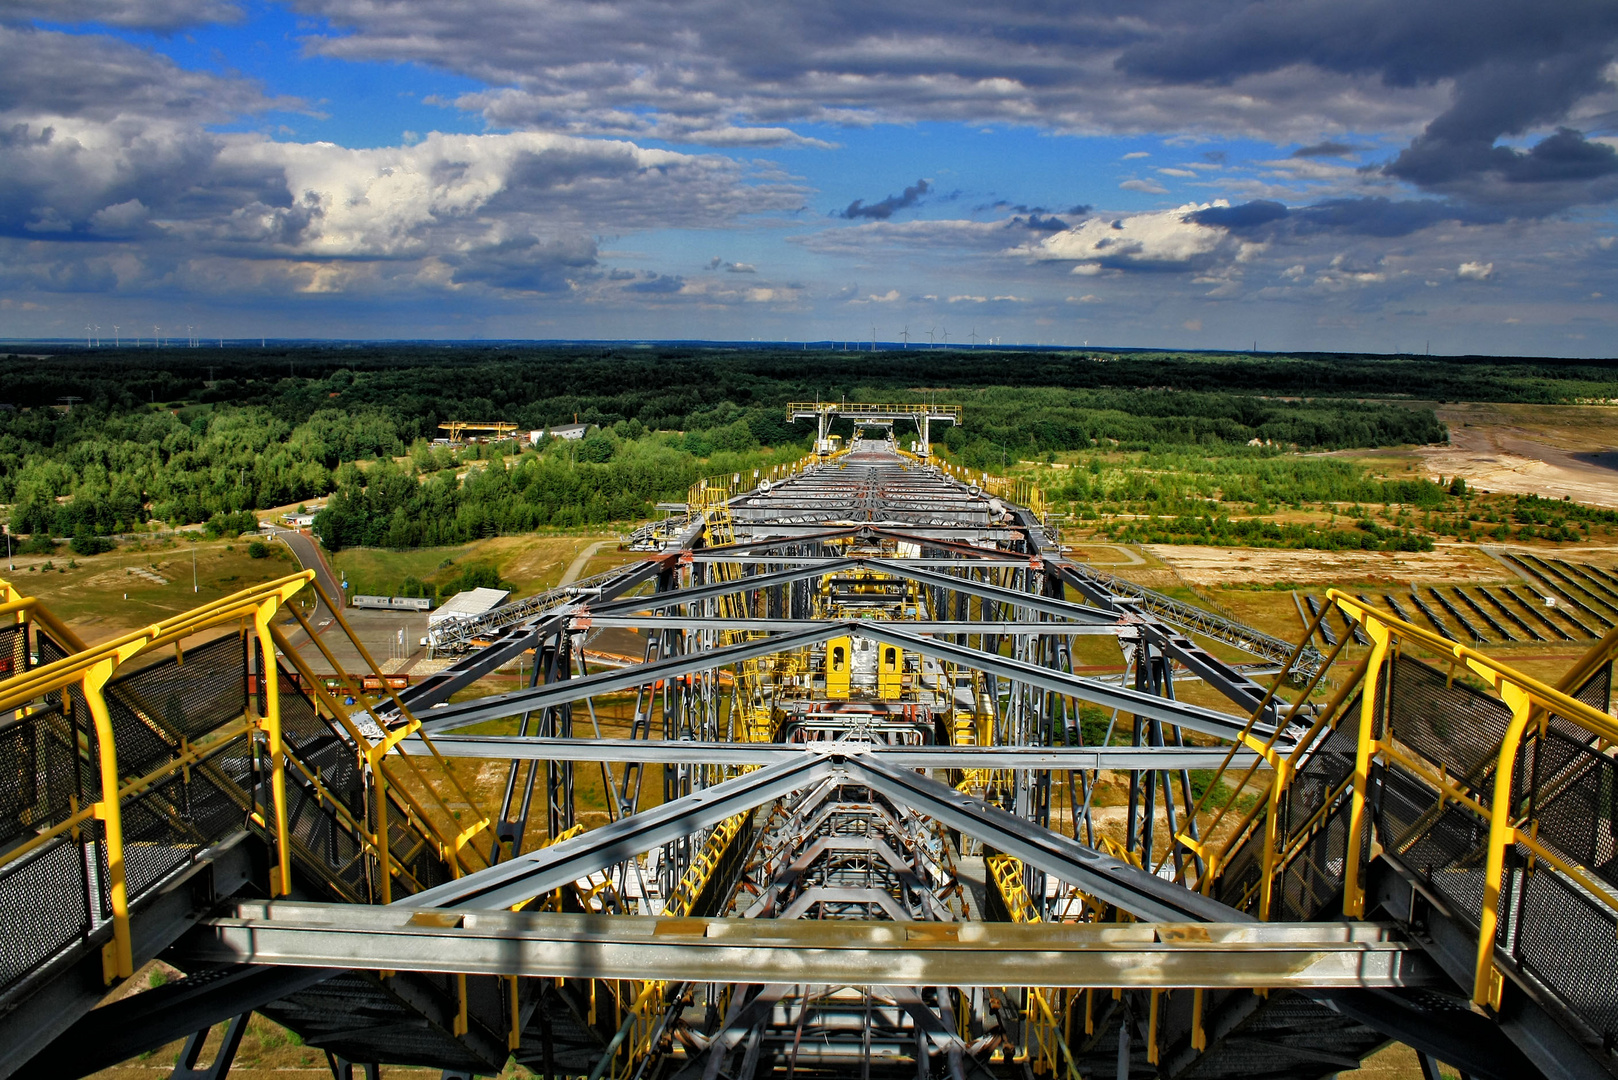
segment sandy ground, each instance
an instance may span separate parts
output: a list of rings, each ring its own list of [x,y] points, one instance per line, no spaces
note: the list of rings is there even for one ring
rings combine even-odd
[[[1463,476],[1469,484],[1494,493],[1536,494],[1559,499],[1565,496],[1588,505],[1618,507],[1618,408],[1597,406],[1548,406],[1455,404],[1439,407],[1437,415],[1450,429],[1450,446],[1420,448],[1417,453],[1433,478]]]
[[[1232,549],[1187,545],[1144,545],[1144,550],[1189,584],[1215,587],[1245,584],[1295,584],[1334,585],[1365,582],[1398,583],[1437,581],[1461,583],[1515,580],[1514,575],[1473,545],[1439,544],[1433,552],[1330,552],[1282,549]],[[1129,575],[1140,580],[1138,571]]]

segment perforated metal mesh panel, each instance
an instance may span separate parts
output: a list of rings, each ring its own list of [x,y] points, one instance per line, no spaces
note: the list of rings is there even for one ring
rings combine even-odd
[[[1482,779],[1492,772],[1492,766],[1510,721],[1510,710],[1498,701],[1458,682],[1450,683],[1448,673],[1401,654],[1392,666],[1388,718],[1392,734],[1432,763],[1441,764],[1453,776],[1483,789]]]
[[[1585,745],[1567,740],[1555,732],[1547,732],[1544,742],[1565,752],[1565,764],[1548,777],[1542,774],[1536,787],[1538,840],[1572,862],[1587,868],[1613,886],[1618,887],[1618,763]]]
[[[0,729],[0,844],[64,821],[71,814],[75,796],[85,805],[81,776],[85,766],[81,764],[71,723],[58,706],[19,718]]]
[[[0,682],[28,671],[29,661],[28,628],[27,624],[0,626]]]
[[[1304,761],[1281,803],[1282,813],[1278,834],[1289,838],[1319,811],[1333,792],[1354,773],[1361,695],[1356,695],[1341,714],[1342,718],[1337,727],[1329,731]]]
[[[1520,903],[1512,953],[1517,963],[1553,990],[1558,998],[1607,1041],[1618,1037],[1618,993],[1613,992],[1618,979],[1618,923],[1610,907],[1600,904],[1573,882],[1548,867],[1540,866],[1519,877]],[[1527,854],[1518,849],[1519,860],[1524,860]]]
[[[1259,882],[1262,872],[1261,860],[1263,832],[1261,828],[1229,857],[1215,885],[1214,896],[1221,902],[1257,914],[1253,891]]]
[[[0,990],[5,990],[88,933],[91,928],[91,885],[87,870],[90,863],[86,847],[68,837],[60,837],[0,871],[0,959]]]
[[[241,716],[246,709],[245,650],[241,634],[229,634],[184,652],[182,658],[171,657],[112,681],[106,697],[170,736],[194,739]]]

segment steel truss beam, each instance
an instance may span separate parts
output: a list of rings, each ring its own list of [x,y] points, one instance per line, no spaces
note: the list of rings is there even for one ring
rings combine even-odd
[[[637,628],[654,631],[675,630],[726,630],[756,632],[799,632],[825,625],[825,620],[811,620],[652,615],[602,616],[589,612],[579,612],[572,619],[572,629]],[[1008,620],[999,621],[904,621],[895,623],[917,634],[988,634],[1005,636],[1028,635],[1051,637],[1073,635],[1115,636],[1128,628],[1120,624],[1048,620]]]
[[[1231,741],[1239,737],[1246,725],[1246,718],[1160,697],[1124,687],[933,638],[920,637],[898,629],[902,623],[870,620],[856,622],[852,631],[872,639],[1047,690],[1148,719],[1158,720]],[[1274,729],[1263,723],[1254,725],[1252,731],[1263,739]]]
[[[1065,746],[1047,747],[1007,746],[923,746],[907,747],[852,743],[738,743],[685,740],[607,739],[453,735],[435,736],[431,745],[445,757],[484,759],[704,765],[738,767],[786,762],[831,752],[866,755],[900,768],[941,769],[1161,770],[1214,769],[1225,761],[1228,750],[1222,747],[1136,746],[1104,747]],[[1232,760],[1232,768],[1249,766],[1258,755],[1243,749]],[[427,746],[409,738],[401,746],[409,754],[428,754]]]
[[[743,983],[930,986],[1332,988],[1426,986],[1437,972],[1384,924],[1308,923],[1005,924],[989,923],[806,921],[650,917],[258,901],[238,904],[231,916],[207,920],[179,946],[186,963],[248,963],[516,976]]]
[[[896,624],[872,619],[817,622],[815,630],[780,635],[709,651],[672,656],[668,659],[436,708],[425,717],[422,727],[431,735],[461,727],[653,683],[663,679],[721,667],[821,642],[832,636],[855,634],[1085,701],[1230,740],[1238,738],[1245,726],[1244,718],[967,647],[899,631]],[[1260,738],[1270,735],[1270,726],[1259,724],[1252,729]]]
[[[918,569],[908,563],[876,558],[852,556],[826,560],[817,564],[658,594],[651,597],[638,597],[588,609],[590,616],[624,614],[696,602],[853,569],[877,570],[919,584],[938,586],[1011,606],[1019,606],[1059,618],[1101,625],[1116,625],[1119,620],[1117,613],[1036,594],[1017,591],[954,575]],[[953,567],[972,568],[973,562],[963,560],[946,564]],[[732,561],[773,561],[762,559]]]
[[[835,770],[830,756],[806,757],[798,761],[774,764],[618,820],[584,834],[523,855],[415,895],[412,902],[420,906],[451,906],[493,909],[513,907],[603,869],[715,825],[729,817],[774,800],[831,775]]]
[[[694,792],[673,801],[415,895],[412,902],[421,907],[511,908],[569,883],[822,780],[840,778],[844,783],[861,784],[1080,888],[1084,892],[1147,921],[1242,921],[1249,916],[988,804],[911,770],[895,768],[866,757],[827,753],[772,765]]]

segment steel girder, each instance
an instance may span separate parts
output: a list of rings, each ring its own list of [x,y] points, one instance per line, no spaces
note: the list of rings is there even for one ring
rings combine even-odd
[[[892,629],[901,624],[874,620],[847,620],[818,622],[817,629],[767,638],[709,651],[683,654],[654,662],[436,708],[427,714],[421,725],[430,735],[549,706],[646,685],[663,679],[708,670],[820,642],[837,635],[855,634],[1060,694],[1230,740],[1240,737],[1247,722],[1240,717],[979,650]],[[1252,728],[1261,738],[1270,735],[1270,726],[1259,724]]]
[[[1230,752],[1224,747],[1128,746],[1102,747],[1072,746],[1033,747],[1023,746],[894,746],[852,743],[745,743],[655,739],[570,739],[529,736],[482,736],[448,734],[433,738],[432,745],[442,756],[482,759],[705,765],[737,767],[778,763],[833,751],[864,754],[901,768],[930,769],[1170,770],[1218,768]],[[1239,749],[1231,759],[1233,768],[1245,768],[1258,758],[1253,751]],[[400,743],[405,752],[427,754],[430,750],[418,740],[408,739]]]
[[[798,632],[825,625],[825,620],[648,615],[602,616],[583,610],[572,617],[572,629],[637,628],[653,631],[674,630],[722,630],[777,633]],[[1052,637],[1074,635],[1115,636],[1125,628],[1118,624],[1048,620],[1008,620],[1001,621],[970,621],[906,620],[901,623],[906,629],[919,634],[985,634],[1006,636],[1029,635]]]
[[[709,651],[681,654],[634,666],[539,686],[531,689],[490,696],[455,704],[438,706],[423,716],[422,728],[432,735],[441,731],[595,696],[651,684],[664,679],[715,668],[815,643],[827,637],[826,629],[781,635]]]
[[[412,904],[427,907],[509,908],[650,850],[822,780],[837,777],[847,783],[864,784],[897,802],[1018,858],[1146,921],[1246,921],[1249,916],[988,804],[908,769],[892,767],[866,755],[825,754],[805,755],[798,761],[769,765],[543,849],[534,851],[415,895]]]
[[[833,761],[825,755],[813,760],[807,756],[799,761],[777,763],[689,794],[641,813],[631,815],[589,832],[515,858],[415,895],[411,901],[418,906],[451,906],[490,909],[509,908],[672,841],[678,840],[833,774]]]
[[[1157,720],[1228,740],[1238,739],[1248,724],[1245,718],[1119,686],[937,639],[920,637],[897,629],[903,623],[870,620],[857,622],[853,631],[869,638],[1053,692],[1132,714],[1138,718]],[[1251,731],[1263,739],[1274,729],[1265,724],[1254,724]]]
[[[858,561],[851,558],[834,560],[822,566],[797,568],[714,583],[595,605],[586,609],[590,615],[626,615],[715,599],[741,592],[748,592],[767,587],[786,584],[854,567]],[[729,560],[744,562],[755,560]]]
[[[1254,923],[1028,924],[721,919],[583,915],[460,908],[312,904],[284,901],[239,903],[229,916],[207,920],[180,946],[187,962],[268,964],[520,976],[738,983],[992,987],[1032,984],[1067,987],[1253,987],[1342,988],[1415,986],[1432,982],[1435,970],[1409,944],[1395,940],[1388,926],[1367,923],[1261,924]]]

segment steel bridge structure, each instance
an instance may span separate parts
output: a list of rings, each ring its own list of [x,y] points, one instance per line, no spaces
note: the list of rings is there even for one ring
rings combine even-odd
[[[1034,489],[903,452],[890,433],[756,477],[726,476],[694,486],[685,515],[638,537],[646,557],[444,637],[453,665],[405,691],[363,692],[374,660],[328,600],[369,671],[349,674],[290,598],[320,587],[305,571],[93,646],[10,584],[0,603],[0,1076],[75,1078],[184,1038],[175,1078],[225,1077],[255,1010],[324,1051],[335,1080],[415,1064],[452,1078],[499,1075],[512,1060],[545,1077],[750,1079],[760,1077],[1322,1078],[1350,1069],[1393,1039],[1478,1079],[1618,1077],[1618,725],[1608,710],[1617,632],[1596,643],[1552,686],[1344,593],[1329,591],[1298,646],[1164,605],[1065,556]],[[108,998],[154,957],[186,973],[164,986]],[[592,663],[585,644],[605,633],[638,643],[639,658]],[[1329,614],[1354,627],[1321,655],[1307,644]],[[478,683],[516,664],[527,678],[494,694]],[[1121,682],[1095,670],[1107,650],[1127,671]],[[1254,657],[1279,673],[1257,682]]]

